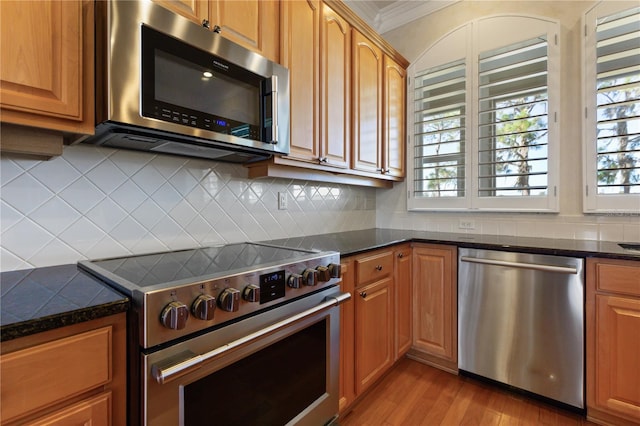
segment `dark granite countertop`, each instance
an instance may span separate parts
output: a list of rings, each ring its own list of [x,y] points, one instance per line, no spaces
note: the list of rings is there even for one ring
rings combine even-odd
[[[77,268],[75,264],[56,266],[4,272],[0,273],[0,342],[102,317],[124,312],[129,308],[129,299]]]
[[[577,257],[599,257],[621,259],[640,260],[640,251],[623,249],[615,242],[542,238],[531,238],[507,236],[497,236],[405,230],[375,228],[364,230],[333,233],[265,241],[267,243],[293,248],[303,248],[317,250],[328,250],[339,251],[342,256],[349,256],[365,252],[373,249],[382,248],[405,242],[416,242],[454,245],[460,247],[501,250],[558,255]]]
[[[0,273],[0,342],[126,311],[130,305],[129,299],[77,268],[75,264],[55,266]],[[460,247],[503,250],[580,257],[599,257],[640,261],[640,251],[623,249],[615,242],[541,238],[532,238],[418,231],[375,228],[365,230],[341,232],[273,240],[262,242],[292,248],[339,251],[342,256],[349,256],[405,242],[415,242],[454,245]]]

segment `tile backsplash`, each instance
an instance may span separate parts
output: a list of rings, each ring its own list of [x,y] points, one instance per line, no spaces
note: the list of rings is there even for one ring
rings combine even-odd
[[[313,234],[371,228],[376,226],[376,191],[370,188],[282,179],[248,179],[246,169],[241,165],[187,158],[77,145],[64,148],[63,155],[48,161],[39,161],[10,156],[1,157],[0,219],[1,237],[0,270],[5,271],[75,262],[80,260],[222,244],[250,240],[255,241]],[[278,192],[287,193],[288,210],[278,210]]]

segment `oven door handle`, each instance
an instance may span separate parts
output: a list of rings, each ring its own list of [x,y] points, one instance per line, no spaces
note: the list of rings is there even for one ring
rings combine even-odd
[[[337,306],[351,298],[351,293],[341,293],[335,296],[328,296],[321,304],[280,321],[210,351],[200,355],[195,355],[179,362],[168,366],[155,364],[152,366],[151,371],[153,376],[159,384],[163,384],[175,377],[186,373],[201,366],[203,362],[236,348],[249,343],[259,338],[324,310]]]

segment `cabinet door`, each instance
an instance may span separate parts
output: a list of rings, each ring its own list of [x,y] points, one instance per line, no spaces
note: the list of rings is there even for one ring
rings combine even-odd
[[[381,158],[382,144],[382,73],[383,59],[381,50],[359,32],[353,29],[352,50],[353,79],[352,77],[353,103],[353,151],[352,168],[356,170],[378,173],[382,170]]]
[[[92,113],[84,110],[83,95],[93,98],[92,94],[83,94],[85,79],[90,79],[86,87],[93,87],[92,51],[86,52],[88,56],[85,64],[83,50],[86,41],[93,41],[93,16],[83,16],[83,1],[0,1],[0,95],[2,111],[2,121],[29,126],[81,133],[91,133],[94,126]],[[86,23],[91,32],[85,35],[83,24],[87,18],[92,20]],[[92,65],[90,69],[84,69],[85,65]]]
[[[410,349],[412,342],[411,328],[412,324],[411,305],[412,299],[411,295],[412,291],[411,272],[412,259],[410,246],[405,246],[399,248],[394,251],[394,272],[395,276],[394,280],[395,298],[395,339],[394,356],[395,360],[401,357]]]
[[[354,354],[354,299],[355,275],[354,265],[352,259],[343,259],[341,262],[342,279],[341,290],[352,294],[352,298],[340,305],[341,324],[340,331],[340,383],[339,408],[340,414],[352,403],[355,397]]]
[[[640,422],[640,300],[636,299],[603,295],[596,295],[595,336],[595,403],[597,407],[602,408],[609,412],[621,415]]]
[[[350,25],[327,5],[323,4],[322,9],[321,38],[321,142],[320,155],[323,163],[334,167],[347,168],[350,163],[350,95],[350,69],[351,47]]]
[[[320,0],[286,1],[282,3],[282,21],[283,26],[282,59],[282,64],[290,70],[290,153],[288,157],[299,160],[318,163],[319,157],[319,131],[318,127],[319,105],[319,38],[320,4]]]
[[[364,287],[356,289],[355,300],[355,341],[356,395],[359,395],[372,384],[392,365],[393,359],[392,348],[393,344],[392,327],[393,323],[392,310],[392,295],[393,289],[392,278],[388,277]]]
[[[53,414],[40,419],[32,423],[28,423],[29,426],[60,426],[79,425],[106,426],[110,425],[112,416],[110,412],[111,402],[111,393],[109,392],[87,400],[82,401]]]
[[[209,20],[208,0],[151,0],[156,3],[157,3],[170,10],[193,21],[201,26],[204,20]]]
[[[399,65],[389,57],[385,55],[384,60],[384,126],[383,137],[384,154],[383,165],[384,173],[392,176],[401,177],[405,177],[405,119],[406,115],[405,111],[406,99],[406,70]]]
[[[279,60],[279,6],[279,1],[263,0],[211,0],[209,4],[209,18],[212,29],[216,25],[221,28],[221,35],[276,62]]]
[[[457,287],[455,263],[456,255],[456,248],[452,247],[433,245],[418,245],[413,248],[413,346],[418,350],[452,362],[457,362],[457,335],[456,331],[457,317],[456,299],[457,295]]]

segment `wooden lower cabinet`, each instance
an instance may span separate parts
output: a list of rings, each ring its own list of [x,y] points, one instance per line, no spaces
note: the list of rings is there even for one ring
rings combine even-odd
[[[640,262],[608,259],[591,259],[587,260],[587,299],[586,303],[587,339],[587,414],[589,419],[599,423],[622,425],[640,424]]]
[[[106,426],[110,425],[111,392],[106,392],[95,397],[88,399],[72,405],[62,410],[28,424],[32,426],[60,426],[77,425]]]
[[[413,287],[413,304],[412,309],[413,317],[412,326],[413,344],[409,356],[416,359],[453,372],[457,372],[457,271],[456,267],[457,255],[457,248],[453,246],[426,244],[414,244],[413,249],[412,281]]]
[[[456,246],[402,243],[387,248],[375,250],[342,259],[342,289],[352,294],[352,298],[341,306],[340,390],[340,414],[344,415],[356,401],[402,357],[406,355],[412,358],[457,373],[457,301]]]
[[[412,253],[410,244],[406,244],[395,247],[394,251],[394,309],[395,327],[394,332],[395,336],[394,357],[394,361],[405,355],[409,350],[412,344],[412,278],[411,274],[412,268]]]
[[[123,313],[112,316],[73,325],[4,342],[1,349],[0,362],[0,396],[1,400],[0,423],[4,425],[126,425],[126,317]]]
[[[383,375],[395,362],[394,281],[394,249],[372,251],[341,260],[342,276],[342,289],[351,293],[352,298],[341,305],[340,391],[339,400],[340,414],[344,415],[357,398]]]
[[[393,351],[393,315],[392,311],[393,291],[393,282],[391,275],[370,284],[356,289],[355,300],[355,357],[356,394],[360,394],[375,382],[392,364],[394,360]]]
[[[355,361],[354,352],[355,347],[354,330],[354,296],[355,280],[354,259],[342,259],[341,266],[342,281],[341,288],[343,292],[349,292],[352,296],[349,300],[341,304],[340,315],[341,322],[340,331],[340,355],[339,412],[342,413],[352,404],[355,398],[355,384],[354,365]]]

